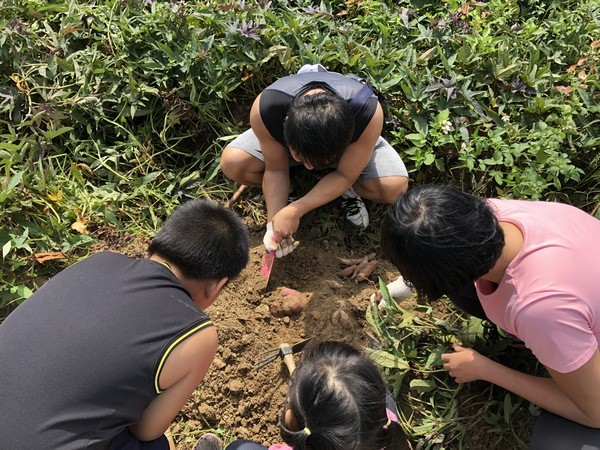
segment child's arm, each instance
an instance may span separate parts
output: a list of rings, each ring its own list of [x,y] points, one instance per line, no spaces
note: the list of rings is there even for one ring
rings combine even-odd
[[[290,180],[289,179],[289,169],[288,152],[282,145],[273,138],[267,129],[260,115],[260,94],[254,102],[250,114],[250,121],[252,129],[259,141],[265,164],[262,186],[263,193],[267,209],[267,221],[270,222],[275,214],[281,210],[286,205],[289,191]]]
[[[596,351],[590,360],[577,370],[564,374],[548,369],[553,378],[545,378],[533,376],[516,371],[491,360],[475,351],[455,344],[455,353],[442,354],[445,369],[460,383],[481,379],[498,385],[553,413],[587,426],[596,428],[600,428],[600,352]]]
[[[143,441],[155,439],[162,436],[204,377],[212,362],[217,350],[217,331],[211,326],[190,336],[176,347],[166,361],[160,375],[159,381],[160,387],[164,390],[144,409],[140,422],[131,426],[130,430],[134,436]]]
[[[369,162],[383,126],[383,112],[381,106],[378,104],[375,114],[358,140],[350,144],[344,152],[339,162],[336,170],[326,175],[304,196],[282,209],[274,218],[274,222],[299,223],[300,218],[310,211],[326,204],[340,196],[353,185]]]

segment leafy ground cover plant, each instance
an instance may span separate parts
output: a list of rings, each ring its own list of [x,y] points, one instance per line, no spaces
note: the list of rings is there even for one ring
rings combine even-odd
[[[446,299],[428,305],[418,304],[400,305],[390,298],[385,283],[379,282],[385,306],[381,308],[374,300],[367,311],[367,319],[380,347],[370,351],[371,356],[384,370],[388,377],[388,381],[401,404],[401,422],[406,433],[420,449],[466,448],[464,441],[474,442],[473,435],[478,436],[481,447],[502,448],[528,448],[528,438],[535,415],[539,414],[537,407],[503,389],[484,383],[457,384],[441,367],[441,354],[450,351],[453,342],[459,342],[514,368],[532,373],[539,371],[536,360],[528,350],[513,348],[511,339],[503,334],[491,323],[463,315]]]
[[[69,226],[89,231],[95,222],[152,229],[180,201],[196,195],[224,198],[231,185],[218,174],[218,155],[225,141],[246,128],[249,103],[265,85],[309,62],[321,62],[331,70],[367,76],[387,97],[388,122],[386,134],[404,158],[416,181],[453,182],[480,194],[563,200],[591,210],[598,204],[598,73],[598,6],[593,2],[460,2],[356,1],[287,2],[172,1],[42,2],[38,0],[9,0],[0,9],[0,126],[4,208],[24,212],[22,223],[4,222],[0,242],[8,267],[35,270],[30,256],[36,251],[82,249],[88,240]],[[1,296],[3,304],[24,297],[29,276],[18,276],[7,283],[15,293]],[[22,245],[36,241],[31,252]]]

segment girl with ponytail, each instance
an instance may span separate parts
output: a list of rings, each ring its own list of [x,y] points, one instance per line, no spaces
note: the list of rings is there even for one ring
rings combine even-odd
[[[288,393],[280,418],[280,431],[284,444],[271,445],[268,450],[399,450],[407,447],[405,438],[397,419],[397,408],[376,366],[371,359],[350,345],[334,341],[326,341],[312,345],[304,351],[298,367],[291,376]],[[238,440],[227,446],[226,450],[263,450],[267,447],[249,441]]]

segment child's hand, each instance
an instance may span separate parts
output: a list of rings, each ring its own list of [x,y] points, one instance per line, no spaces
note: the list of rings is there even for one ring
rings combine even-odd
[[[277,238],[277,236],[273,230],[273,225],[271,222],[267,224],[267,229],[263,238],[263,243],[267,251],[275,251],[276,257],[280,258],[292,252],[297,246],[298,242],[294,240],[292,236],[281,240]]]
[[[273,217],[272,222],[274,231],[278,237],[284,237],[289,238],[292,234],[296,232],[299,226],[301,216],[293,203],[283,208]]]
[[[486,363],[490,361],[487,357],[483,356],[473,349],[466,348],[455,342],[453,346],[455,353],[445,353],[441,355],[444,369],[454,378],[457,383],[463,383],[477,380],[482,378],[484,368]]]

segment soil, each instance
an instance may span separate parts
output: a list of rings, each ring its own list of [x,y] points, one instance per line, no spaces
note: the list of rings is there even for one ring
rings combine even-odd
[[[364,318],[370,295],[376,291],[374,282],[379,275],[386,281],[394,278],[394,268],[386,261],[379,261],[370,281],[355,284],[353,280],[339,278],[336,274],[342,267],[336,256],[351,258],[362,257],[376,249],[364,248],[355,254],[347,249],[344,233],[336,230],[324,237],[314,239],[300,234],[294,236],[302,242],[295,251],[284,258],[276,260],[267,286],[265,276],[260,273],[263,249],[262,234],[258,230],[251,235],[252,245],[250,262],[241,275],[228,286],[226,290],[207,311],[219,332],[220,349],[207,376],[194,397],[180,414],[188,425],[196,423],[198,429],[225,427],[237,438],[251,439],[265,445],[280,442],[277,424],[287,389],[288,371],[279,358],[259,369],[255,367],[264,352],[276,348],[283,343],[295,343],[312,336],[314,340],[340,340],[362,347],[373,344],[366,333],[368,329]],[[270,313],[269,304],[280,301],[282,287],[298,290],[306,302],[304,310],[298,314],[276,318]],[[333,325],[331,319],[343,299],[350,322],[345,329],[341,324]],[[181,442],[179,449],[192,448]]]
[[[260,273],[263,249],[261,228],[249,223],[251,231],[251,251],[249,264],[239,277],[232,281],[218,299],[207,311],[219,333],[219,350],[208,374],[176,419],[170,431],[176,442],[178,450],[191,450],[198,437],[210,430],[222,430],[224,441],[235,439],[250,439],[267,446],[281,441],[278,431],[278,420],[286,393],[289,372],[279,359],[259,368],[255,367],[265,352],[276,348],[283,343],[292,344],[310,337],[316,340],[341,340],[362,348],[378,344],[370,337],[365,315],[370,295],[375,292],[378,276],[387,283],[397,278],[397,271],[388,261],[378,258],[377,266],[368,280],[358,283],[338,276],[337,272],[344,267],[336,257],[357,258],[379,251],[374,241],[356,232],[345,232],[334,228],[324,237],[316,227],[302,233],[302,227],[294,237],[300,241],[299,247],[291,254],[275,261],[268,285],[265,276]],[[94,251],[111,250],[138,257],[144,257],[148,241],[132,235],[119,235],[110,230],[96,230],[99,243]],[[273,317],[268,305],[279,300],[283,287],[298,290],[306,303],[303,311],[290,317]],[[485,429],[473,432],[467,448],[518,448],[511,444],[493,444]],[[344,327],[339,323],[334,325],[331,320],[333,314],[340,306],[341,301],[351,322]],[[415,448],[415,444],[406,441],[406,449]],[[409,298],[403,306],[408,307],[414,300]]]

